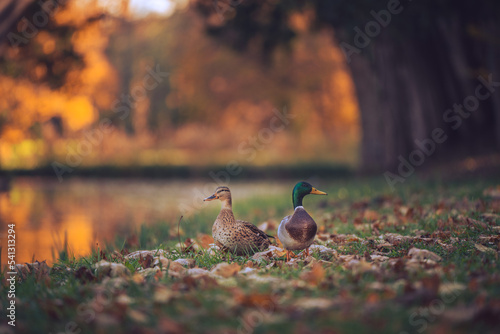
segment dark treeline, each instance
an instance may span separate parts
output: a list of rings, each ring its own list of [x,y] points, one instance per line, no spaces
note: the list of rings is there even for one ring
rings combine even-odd
[[[500,3],[496,1],[430,1],[368,0],[346,1],[342,0],[282,1],[252,0],[234,2],[224,5],[222,1],[214,12],[214,1],[197,0],[199,12],[206,18],[206,29],[209,34],[243,52],[249,46],[259,45],[265,65],[271,62],[273,49],[290,46],[296,32],[288,24],[291,17],[299,13],[309,18],[309,29],[314,30],[332,28],[332,41],[344,51],[355,85],[360,107],[362,128],[362,165],[365,170],[378,171],[395,168],[400,162],[399,156],[420,163],[417,156],[410,156],[414,150],[421,150],[427,142],[428,152],[432,152],[433,131],[442,128],[446,141],[434,143],[442,158],[460,157],[497,151],[500,147],[500,92],[496,91],[500,81],[500,25],[498,18]],[[214,15],[223,18],[217,20]]]

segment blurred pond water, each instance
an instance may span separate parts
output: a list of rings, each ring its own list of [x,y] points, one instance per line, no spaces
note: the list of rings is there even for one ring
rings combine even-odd
[[[141,224],[152,224],[157,223],[176,224],[182,214],[186,215],[186,210],[195,213],[199,210],[206,210],[213,206],[201,200],[212,194],[216,186],[214,182],[176,180],[136,179],[112,179],[70,178],[61,183],[55,178],[16,178],[11,183],[10,190],[0,193],[0,244],[2,248],[2,266],[6,263],[7,247],[6,242],[7,224],[14,223],[16,227],[16,263],[31,262],[32,258],[53,263],[53,255],[63,248],[64,236],[66,232],[70,253],[77,255],[88,255],[97,243],[101,244],[114,239],[117,234],[125,237],[134,231],[138,231]],[[290,182],[273,182],[271,186],[263,181],[229,183],[234,197],[239,200],[259,195],[264,187],[267,195],[284,194],[290,191]]]

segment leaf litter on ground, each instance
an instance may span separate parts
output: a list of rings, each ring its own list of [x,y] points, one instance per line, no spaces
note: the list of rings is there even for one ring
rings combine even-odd
[[[495,190],[485,190],[483,199],[457,199],[452,197],[429,203],[406,202],[396,196],[384,196],[371,200],[362,200],[345,206],[334,204],[336,210],[329,212],[319,224],[319,232],[307,258],[304,251],[296,252],[290,262],[286,262],[286,252],[278,241],[267,250],[243,257],[221,252],[208,234],[199,234],[194,238],[186,238],[173,246],[146,250],[100,252],[95,258],[60,262],[50,268],[43,261],[17,265],[20,307],[29,307],[19,317],[20,328],[35,332],[61,330],[68,321],[74,321],[83,332],[150,332],[154,329],[173,333],[226,331],[233,332],[242,329],[251,333],[257,328],[272,330],[276,326],[298,332],[305,331],[304,323],[315,311],[315,322],[309,329],[333,329],[355,333],[354,327],[370,333],[373,323],[385,323],[389,321],[384,312],[398,310],[390,320],[395,328],[406,331],[417,331],[420,327],[411,325],[418,319],[444,331],[478,328],[492,330],[497,329],[500,312],[498,257],[500,248],[499,205]],[[277,223],[270,220],[259,225],[267,233],[276,234]],[[41,324],[36,329],[30,324],[27,315],[40,313]],[[1,280],[4,287],[8,285],[4,275]],[[38,285],[37,292],[28,287]],[[328,211],[328,203],[323,210]]]

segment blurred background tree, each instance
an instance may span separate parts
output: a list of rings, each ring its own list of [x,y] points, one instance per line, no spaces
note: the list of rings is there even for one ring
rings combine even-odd
[[[498,4],[493,1],[484,1],[479,4],[466,1],[422,1],[401,3],[402,12],[392,16],[389,24],[347,60],[339,46],[342,41],[355,47],[356,27],[364,30],[367,23],[375,20],[371,11],[387,10],[388,1],[266,0],[225,1],[213,0],[178,1],[169,14],[139,15],[129,1],[61,1],[46,24],[35,25],[37,32],[16,46],[8,36],[21,35],[29,21],[32,25],[44,2],[4,1],[0,14],[5,19],[0,26],[0,94],[5,97],[0,103],[0,161],[5,169],[46,167],[54,160],[64,162],[68,153],[76,151],[88,132],[97,130],[100,120],[111,118],[115,130],[93,146],[82,162],[83,166],[222,165],[233,159],[252,165],[293,164],[306,162],[346,164],[369,171],[382,171],[397,165],[399,155],[407,156],[416,147],[414,141],[430,137],[433,128],[442,127],[450,138],[440,147],[440,156],[448,159],[497,152],[500,145],[500,94],[492,94],[455,132],[442,120],[445,111],[475,92],[478,75],[500,79],[498,63]],[[274,110],[286,108],[295,116],[293,122],[268,143],[253,147],[258,154],[254,160],[238,148],[268,126]],[[134,103],[128,116],[122,119],[117,111],[121,99],[140,87],[149,69],[157,67],[170,75],[145,96]]]
[[[248,0],[244,1],[218,1],[220,10],[216,13],[212,9],[214,1],[197,0],[197,8],[205,18],[206,32],[243,53],[251,46],[260,50],[267,64],[276,48],[291,48],[297,31],[291,23],[302,17],[309,31],[317,32],[329,29],[333,44],[345,43],[350,72],[355,85],[361,116],[362,140],[361,148],[362,166],[365,170],[382,170],[395,167],[399,155],[407,157],[416,146],[414,141],[430,137],[433,129],[441,126],[449,137],[440,150],[446,158],[459,157],[497,151],[500,147],[500,93],[493,94],[455,131],[449,131],[450,125],[445,124],[443,114],[455,104],[462,104],[465,97],[474,94],[478,75],[486,78],[491,74],[494,82],[500,80],[499,27],[498,16],[500,5],[497,1],[417,1],[376,0],[338,1],[325,0],[297,1]],[[370,21],[378,22],[375,16],[387,21],[381,11],[389,12],[390,21],[377,29]],[[357,37],[357,27],[366,34],[364,38]],[[394,8],[397,14],[390,14],[388,7]]]

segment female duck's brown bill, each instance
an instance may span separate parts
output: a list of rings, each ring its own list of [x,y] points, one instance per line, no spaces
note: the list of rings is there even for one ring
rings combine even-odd
[[[204,201],[211,201],[219,198],[218,197],[216,194],[214,194],[204,199]]]

